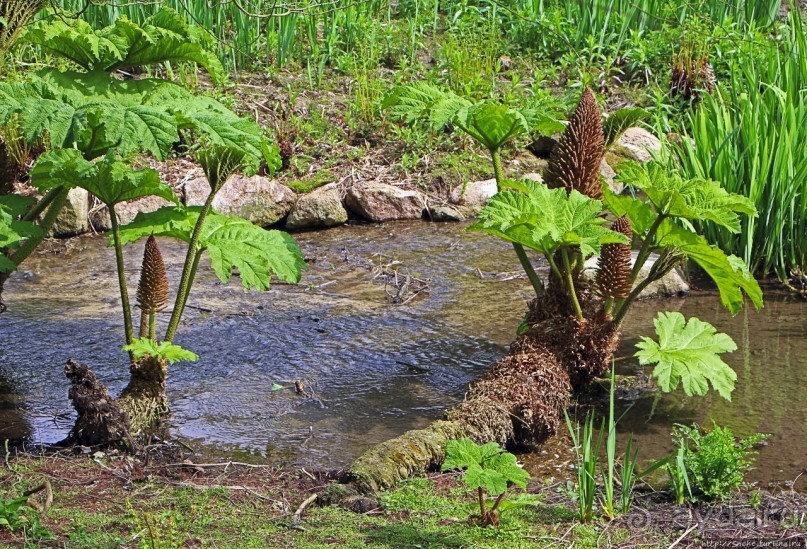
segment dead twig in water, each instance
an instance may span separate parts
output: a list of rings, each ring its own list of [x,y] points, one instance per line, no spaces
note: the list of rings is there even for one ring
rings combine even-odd
[[[420,278],[407,273],[400,272],[396,267],[403,264],[399,261],[391,261],[391,262],[374,267],[372,279],[375,282],[383,282],[385,291],[387,295],[387,301],[392,304],[403,305],[407,304],[417,297],[422,293],[428,293],[430,285],[430,281],[426,279]]]

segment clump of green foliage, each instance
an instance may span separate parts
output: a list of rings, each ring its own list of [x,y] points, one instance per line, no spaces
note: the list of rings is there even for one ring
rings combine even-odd
[[[470,489],[477,489],[480,513],[479,524],[483,526],[498,526],[500,522],[500,506],[509,486],[515,485],[525,489],[529,474],[518,464],[515,455],[505,451],[497,443],[489,443],[480,446],[467,438],[446,442],[446,457],[441,471],[464,469],[464,482]],[[486,503],[486,496],[496,497],[494,504],[489,508]]]
[[[755,434],[743,439],[737,440],[730,429],[713,424],[712,430],[707,432],[696,425],[692,426],[676,425],[673,431],[673,438],[679,441],[679,454],[682,458],[684,469],[678,476],[685,478],[689,491],[689,497],[694,500],[702,499],[726,501],[732,498],[732,492],[743,485],[745,473],[752,467],[755,454],[753,448],[768,438],[766,434]]]
[[[740,230],[732,231],[711,220],[697,220],[699,230],[728,253],[737,254],[760,275],[774,274],[783,281],[796,271],[807,268],[807,153],[803,145],[807,136],[807,93],[807,32],[799,9],[793,9],[787,26],[782,29],[780,39],[763,41],[752,54],[740,50],[731,59],[731,77],[718,85],[714,94],[705,96],[696,110],[689,115],[687,134],[691,139],[683,139],[675,149],[676,159],[686,177],[710,178],[719,182],[728,191],[748,196],[757,210],[766,215],[744,221]],[[760,48],[765,56],[757,58]]]
[[[178,360],[194,360],[196,356],[173,343],[202,255],[207,254],[217,275],[226,283],[237,268],[245,287],[267,290],[274,275],[288,282],[298,282],[304,264],[300,250],[288,234],[263,229],[242,218],[221,215],[213,210],[212,201],[235,171],[254,173],[263,167],[272,172],[281,165],[277,148],[253,120],[240,117],[212,98],[194,95],[178,84],[157,78],[121,80],[111,72],[122,67],[183,61],[201,64],[217,82],[223,78],[223,69],[216,57],[208,52],[197,28],[189,27],[175,12],[163,8],[139,26],[122,17],[111,26],[95,31],[82,21],[39,22],[21,38],[81,67],[79,71],[44,68],[18,84],[0,84],[0,123],[18,122],[27,143],[41,142],[49,149],[39,157],[30,172],[30,183],[44,195],[36,204],[15,195],[0,200],[0,283],[29,255],[52,226],[71,188],[80,187],[97,197],[109,210],[111,225],[110,245],[114,247],[124,321],[125,345],[134,366],[131,373],[156,384],[150,394],[163,396],[154,404],[164,410],[165,364]],[[137,295],[141,306],[149,302],[138,340],[135,336],[122,246],[148,236],[167,236],[186,241],[188,248],[174,304],[164,337],[157,341],[154,316],[164,305],[168,292],[166,279],[149,287],[159,289],[159,296]],[[171,187],[161,181],[156,171],[149,169],[132,170],[130,157],[144,152],[161,160],[180,143],[191,152],[203,169],[210,189],[203,206],[185,208]],[[148,214],[139,214],[128,227],[120,227],[116,211],[118,204],[148,196],[156,196],[176,205]],[[131,418],[136,431],[145,426]],[[151,255],[160,256],[154,240]],[[39,224],[32,223],[45,211]],[[131,407],[138,410],[150,407],[141,405]],[[156,370],[146,373],[146,364]]]

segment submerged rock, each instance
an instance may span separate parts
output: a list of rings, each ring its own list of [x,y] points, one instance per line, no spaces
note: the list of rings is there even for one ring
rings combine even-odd
[[[336,182],[318,188],[307,194],[300,196],[288,215],[286,227],[290,229],[296,229],[326,227],[336,226],[348,221],[348,213],[342,202],[340,190]]]
[[[430,212],[431,220],[439,222],[457,222],[464,221],[467,217],[458,209],[451,206],[438,206],[431,209]]]
[[[377,222],[406,219],[418,219],[422,217],[425,204],[425,198],[419,191],[405,190],[391,185],[371,182],[363,182],[355,185],[346,191],[345,204],[350,211],[368,220]]]
[[[296,194],[289,188],[265,177],[234,175],[218,193],[213,202],[214,209],[222,214],[239,216],[249,220],[260,226],[270,226],[280,221],[289,214],[297,200]],[[184,186],[185,204],[189,206],[198,206],[204,203],[210,191],[209,184],[205,178],[198,178],[187,182]]]
[[[690,291],[690,287],[679,268],[675,268],[658,281],[652,283],[640,293],[639,299],[643,299],[681,295],[688,293]],[[593,255],[586,261],[582,276],[587,280],[594,282],[596,276],[598,257]],[[639,274],[637,278],[640,281],[646,277],[655,262],[659,258],[658,254],[651,254]],[[638,251],[633,251],[631,255],[631,267],[635,264],[636,259],[638,255]]]

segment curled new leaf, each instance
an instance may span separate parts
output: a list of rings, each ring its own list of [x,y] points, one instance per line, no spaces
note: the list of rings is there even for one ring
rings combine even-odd
[[[138,359],[149,357],[157,358],[168,362],[172,364],[179,361],[187,361],[194,362],[198,360],[199,356],[192,352],[167,341],[158,344],[154,340],[144,337],[136,339],[130,344],[123,347],[122,350],[131,353],[133,358]]]

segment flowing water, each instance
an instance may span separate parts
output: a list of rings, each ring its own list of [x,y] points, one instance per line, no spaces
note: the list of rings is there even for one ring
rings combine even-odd
[[[299,286],[276,285],[266,293],[246,292],[236,282],[222,286],[208,267],[202,267],[176,342],[200,354],[200,361],[171,366],[168,390],[173,412],[170,421],[171,434],[204,452],[317,467],[342,467],[369,446],[440,417],[442,410],[461,399],[468,385],[506,351],[531,293],[509,245],[480,234],[463,232],[461,224],[406,223],[354,226],[296,235],[310,266]],[[122,329],[112,253],[99,236],[72,240],[32,259],[7,284],[5,299],[9,309],[0,318],[0,438],[48,444],[63,439],[73,422],[62,365],[70,357],[89,364],[115,394],[127,383],[127,357],[120,350]],[[714,295],[641,303],[625,327],[622,355],[639,336],[651,333],[653,315],[661,307],[706,319],[733,337],[740,349],[726,359],[739,375],[732,405],[715,396],[688,398],[678,395],[637,395],[619,405],[633,405],[619,428],[636,433],[643,457],[662,456],[670,447],[669,431],[673,422],[729,425],[739,435],[758,431],[773,433],[768,446],[762,449],[752,480],[792,481],[807,464],[807,398],[807,303],[770,296],[762,312],[746,311],[731,319]],[[429,290],[404,305],[389,305],[386,295],[393,292],[377,274],[382,264],[414,278],[429,280]],[[179,243],[160,241],[173,284],[178,279],[183,250]],[[136,283],[143,242],[127,248],[127,273],[132,287]],[[625,360],[619,370],[628,372],[639,367]],[[305,386],[306,396],[293,390],[297,380]]]

